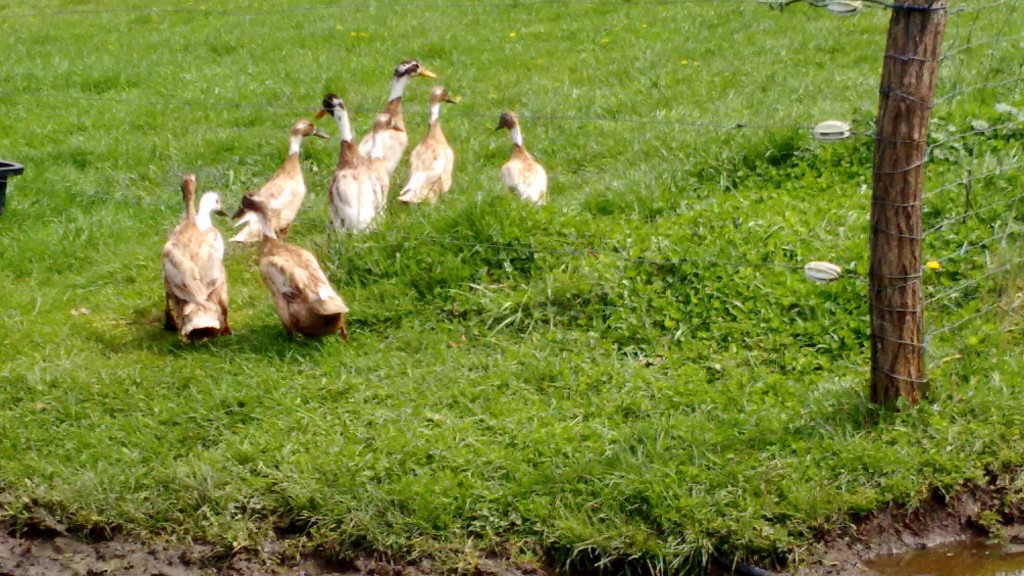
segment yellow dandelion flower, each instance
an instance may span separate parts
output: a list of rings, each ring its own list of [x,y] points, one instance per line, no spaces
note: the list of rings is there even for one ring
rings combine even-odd
[[[604,37],[599,41],[604,44],[605,44],[609,43],[609,39],[610,38]]]
[[[517,33],[513,31],[514,32],[510,32],[508,35],[509,38],[516,38],[517,34]]]
[[[336,31],[340,31],[344,30],[344,26],[340,24],[336,25]]]
[[[686,65],[689,64],[689,60],[685,58],[684,58],[680,60],[680,64],[682,65]]]
[[[642,29],[646,29],[647,28],[647,24],[646,23],[642,23],[641,26]]]
[[[942,266],[941,262],[936,260],[930,260],[926,263],[926,267],[931,270],[936,271],[941,270]]]
[[[358,34],[354,31],[349,33],[351,37],[356,37],[357,35]]]

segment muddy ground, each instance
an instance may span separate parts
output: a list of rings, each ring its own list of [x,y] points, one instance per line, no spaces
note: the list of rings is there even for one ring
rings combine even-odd
[[[230,553],[211,545],[147,544],[121,537],[97,542],[87,542],[82,538],[49,529],[36,529],[17,531],[13,525],[6,524],[0,532],[0,576],[364,576],[437,576],[445,572],[427,563],[399,566],[367,557],[347,562],[334,562],[313,556],[288,554],[278,542],[268,542],[263,550]],[[483,576],[538,576],[548,573],[531,565],[509,565],[486,559],[477,564],[474,573]]]
[[[780,573],[795,576],[877,576],[861,562],[875,556],[900,553],[915,549],[921,549],[968,538],[994,537],[1007,542],[1024,543],[1024,511],[1016,501],[1019,495],[1011,494],[1012,478],[993,478],[989,485],[964,487],[948,498],[936,493],[918,507],[911,509],[893,506],[854,522],[848,530],[824,537],[818,549],[812,552],[809,560]]]
[[[310,555],[298,555],[286,552],[290,547],[281,542],[267,542],[263,549],[231,553],[212,545],[146,544],[119,536],[92,542],[45,524],[20,530],[9,524],[0,524],[0,576],[358,576],[438,576],[452,572],[426,562],[415,565],[395,565],[369,556],[341,563]],[[1005,484],[994,478],[990,486],[968,486],[949,499],[936,494],[913,510],[893,506],[853,522],[847,530],[822,536],[820,546],[792,567],[765,566],[771,572],[749,567],[745,574],[785,574],[793,576],[875,576],[861,561],[869,557],[931,546],[965,538],[999,532],[999,536],[1011,541],[1024,542],[1024,513],[1010,502]],[[554,573],[542,567],[485,559],[462,572],[479,576],[540,576]]]

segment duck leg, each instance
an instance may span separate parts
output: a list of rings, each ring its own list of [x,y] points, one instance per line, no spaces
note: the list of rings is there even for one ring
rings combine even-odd
[[[165,314],[164,323],[163,327],[165,331],[176,332],[178,331],[178,327],[176,322],[171,311],[169,299],[165,298]]]
[[[222,328],[221,334],[226,335],[233,335],[228,322],[228,301],[226,289],[226,285],[221,284],[221,289],[218,295],[218,304],[220,309],[221,315],[220,319]]]
[[[227,310],[225,309],[222,316],[222,325],[223,327],[221,333],[223,335],[232,335],[232,331],[228,323],[227,314]]]

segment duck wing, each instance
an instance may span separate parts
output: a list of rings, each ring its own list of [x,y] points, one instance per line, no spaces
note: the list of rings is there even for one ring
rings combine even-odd
[[[410,175],[409,180],[403,188],[399,197],[399,201],[411,203],[421,202],[426,199],[431,191],[438,183],[444,174],[449,161],[449,155],[444,147],[435,142],[423,141],[413,151],[410,157]]]
[[[185,302],[198,305],[204,302],[209,293],[203,280],[203,274],[197,257],[204,244],[191,236],[197,236],[201,237],[201,233],[196,230],[181,230],[181,235],[176,231],[164,246],[162,254],[162,265],[166,290],[175,297]]]

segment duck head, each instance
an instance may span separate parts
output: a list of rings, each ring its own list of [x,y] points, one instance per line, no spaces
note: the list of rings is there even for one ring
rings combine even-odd
[[[320,129],[315,126],[311,121],[304,119],[300,119],[293,125],[291,133],[292,136],[297,136],[304,138],[312,135],[324,139],[329,139],[328,135]]]
[[[223,209],[221,197],[217,192],[210,191],[203,194],[200,200],[198,211],[210,214],[216,214],[222,216],[226,216],[227,214]]]
[[[264,237],[277,238],[277,235],[270,224],[270,220],[268,214],[268,208],[266,203],[246,193],[241,200],[241,209],[250,211],[255,214],[262,230]]]
[[[415,60],[405,60],[398,65],[395,69],[392,84],[391,91],[389,95],[389,102],[402,98],[408,79],[419,76],[430,78],[436,78],[437,74],[421,65]]]
[[[311,122],[305,119],[301,119],[294,124],[290,132],[289,143],[289,155],[298,155],[300,150],[302,140],[311,135],[326,139],[329,139],[328,135],[318,128]]]
[[[430,102],[431,106],[444,102],[447,103],[458,104],[460,99],[451,97],[448,91],[442,86],[435,86],[432,90],[430,96]]]
[[[316,114],[314,118],[317,119],[329,114],[335,117],[338,112],[347,112],[344,101],[340,97],[333,93],[328,93],[323,98],[322,103],[322,107]]]
[[[407,59],[400,63],[396,68],[394,72],[394,78],[423,76],[429,78],[436,78],[436,74],[432,71],[424,67],[415,59]]]
[[[438,120],[440,112],[440,106],[442,102],[453,103],[457,103],[457,100],[452,98],[443,86],[435,86],[431,91],[429,103],[430,118],[429,121],[432,124]]]
[[[185,202],[187,204],[191,203],[194,199],[195,194],[197,187],[196,178],[195,174],[188,173],[184,175],[182,179],[181,186],[182,195]]]
[[[220,195],[216,192],[205,192],[201,198],[195,219],[195,222],[201,231],[209,230],[212,226],[211,214],[215,214],[227,216],[222,207]]]
[[[181,184],[182,198],[185,209],[185,214],[187,218],[192,219],[195,215],[195,206],[194,199],[197,186],[195,175],[190,173],[183,176]]]
[[[511,110],[506,110],[501,114],[498,125],[494,130],[499,130],[503,128],[511,130],[519,125],[519,120],[517,114]]]
[[[316,114],[315,118],[320,118],[329,114],[334,118],[337,124],[342,142],[351,142],[353,138],[352,130],[347,111],[344,101],[340,97],[333,93],[329,93],[322,99],[322,109]]]
[[[521,148],[523,147],[523,139],[518,117],[514,111],[510,110],[505,110],[500,117],[499,123],[495,130],[499,130],[505,128],[509,130],[514,145]]]

